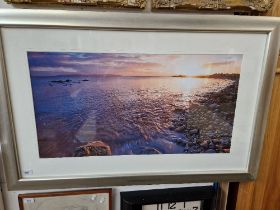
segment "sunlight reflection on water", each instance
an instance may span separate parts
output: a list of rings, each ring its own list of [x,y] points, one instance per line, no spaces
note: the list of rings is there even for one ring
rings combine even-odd
[[[166,153],[182,153],[184,148],[174,143],[174,139],[187,138],[182,134],[169,129],[171,122],[174,117],[174,109],[179,108],[186,109],[190,101],[194,101],[199,98],[203,94],[209,92],[218,91],[231,84],[231,80],[197,78],[153,77],[60,77],[32,77],[32,83],[38,138],[40,144],[49,145],[45,142],[53,142],[56,146],[56,150],[49,148],[49,157],[72,156],[74,148],[78,145],[82,145],[90,141],[100,140],[111,146],[113,155],[130,154],[139,154],[151,152]],[[64,81],[68,79],[72,81],[60,83],[51,82],[60,80]]]

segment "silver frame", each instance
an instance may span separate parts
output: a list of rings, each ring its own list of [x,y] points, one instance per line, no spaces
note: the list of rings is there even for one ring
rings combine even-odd
[[[133,13],[109,12],[90,12],[38,10],[17,10],[2,9],[0,12],[0,28],[51,28],[109,30],[155,31],[198,32],[216,32],[239,33],[251,32],[254,33],[266,33],[268,37],[266,56],[264,63],[265,72],[263,78],[258,104],[256,121],[254,127],[253,140],[249,164],[247,171],[233,171],[230,173],[219,173],[197,174],[167,174],[138,176],[125,176],[89,177],[41,178],[23,179],[19,167],[19,158],[17,152],[16,137],[13,126],[13,116],[9,94],[5,64],[4,53],[1,41],[1,29],[0,33],[0,124],[1,156],[4,162],[5,180],[10,190],[42,189],[74,187],[83,187],[118,186],[122,185],[176,183],[195,182],[222,181],[236,181],[256,179],[262,149],[262,145],[266,124],[267,116],[272,89],[272,82],[274,77],[279,48],[279,27],[280,19],[271,17],[249,17],[196,15],[174,14],[155,14]]]

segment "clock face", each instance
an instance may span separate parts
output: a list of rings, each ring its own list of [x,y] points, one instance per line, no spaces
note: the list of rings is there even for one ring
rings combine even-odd
[[[201,210],[202,201],[189,201],[187,202],[178,202],[164,203],[160,204],[144,205],[142,206],[142,210]]]

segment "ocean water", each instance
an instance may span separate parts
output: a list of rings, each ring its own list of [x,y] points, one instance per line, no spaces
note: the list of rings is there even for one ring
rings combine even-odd
[[[184,153],[184,147],[176,143],[176,140],[181,139],[187,140],[185,134],[169,128],[177,117],[176,110],[181,109],[187,109],[190,103],[194,102],[205,94],[219,91],[232,83],[232,80],[222,79],[195,78],[161,77],[125,77],[109,76],[105,77],[99,76],[53,76],[51,77],[32,77],[32,85],[39,149],[41,158],[68,157],[73,156],[76,148],[89,142],[96,141],[101,141],[110,146],[113,155],[125,155],[159,153],[164,154]]]

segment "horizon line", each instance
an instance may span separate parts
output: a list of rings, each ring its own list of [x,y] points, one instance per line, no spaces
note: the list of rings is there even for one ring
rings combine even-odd
[[[203,77],[207,76],[222,75],[240,75],[240,73],[216,73],[212,74],[207,74],[189,75],[184,75],[180,74],[174,75],[126,75],[108,74],[68,74],[62,75],[64,74],[52,75],[29,75],[32,77],[48,77],[65,76],[103,76],[120,77],[183,77]]]

